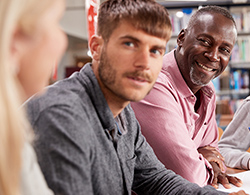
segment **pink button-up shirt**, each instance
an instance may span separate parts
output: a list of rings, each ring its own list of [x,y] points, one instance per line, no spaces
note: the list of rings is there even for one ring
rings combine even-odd
[[[201,88],[201,104],[196,113],[194,109],[196,98],[185,82],[178,68],[174,55],[174,50],[164,56],[163,66],[153,90],[141,101],[136,103],[131,103],[137,118],[142,128],[142,132],[160,160],[165,164],[165,166],[190,181],[202,186],[206,185],[212,181],[213,177],[213,172],[210,163],[196,150],[200,147],[209,145],[217,148],[218,130],[215,117],[216,97],[213,85],[211,82],[206,86]]]

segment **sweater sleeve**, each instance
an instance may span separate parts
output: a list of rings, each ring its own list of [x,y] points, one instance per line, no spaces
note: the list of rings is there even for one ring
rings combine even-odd
[[[239,108],[235,114],[233,119],[226,129],[222,135],[221,139],[219,142],[219,148],[222,155],[224,156],[226,165],[230,167],[244,169],[250,169],[249,165],[250,157],[250,153],[248,152],[247,151],[250,146],[250,129],[249,131],[250,123],[250,111],[249,113],[250,105],[250,100],[246,100]]]

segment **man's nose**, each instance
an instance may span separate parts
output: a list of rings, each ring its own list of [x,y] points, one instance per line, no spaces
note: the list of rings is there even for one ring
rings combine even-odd
[[[220,58],[219,57],[219,52],[217,48],[212,48],[208,51],[204,53],[206,54],[203,54],[208,58],[209,58],[210,61],[214,62],[218,62]]]
[[[139,51],[137,56],[136,59],[135,66],[143,69],[147,69],[149,68],[150,60],[150,51],[146,50],[148,49],[144,49]]]

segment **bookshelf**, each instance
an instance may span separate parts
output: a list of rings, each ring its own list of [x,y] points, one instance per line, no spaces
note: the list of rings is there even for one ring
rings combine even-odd
[[[238,37],[234,47],[229,65],[228,64],[229,70],[229,88],[227,89],[228,93],[224,95],[220,95],[221,99],[228,96],[230,100],[230,104],[235,105],[230,107],[234,113],[242,101],[244,99],[249,96],[250,90],[249,80],[250,76],[250,25],[249,21],[250,17],[250,5],[246,6],[231,6],[229,9],[233,16],[235,20],[237,28],[238,33]],[[220,89],[220,93],[226,92]]]

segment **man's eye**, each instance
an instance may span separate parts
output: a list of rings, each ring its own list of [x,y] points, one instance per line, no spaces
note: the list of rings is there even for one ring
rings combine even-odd
[[[207,45],[209,45],[209,42],[207,40],[203,39],[197,39],[200,41],[204,44]]]
[[[157,49],[153,49],[152,48],[151,53],[158,55],[161,55],[163,53],[159,50]]]
[[[226,48],[221,48],[221,50],[229,54],[231,53],[230,50],[229,50]]]
[[[124,43],[126,46],[133,47],[134,47],[134,43],[130,42],[126,42]]]
[[[210,44],[205,40],[202,41],[206,44]]]

